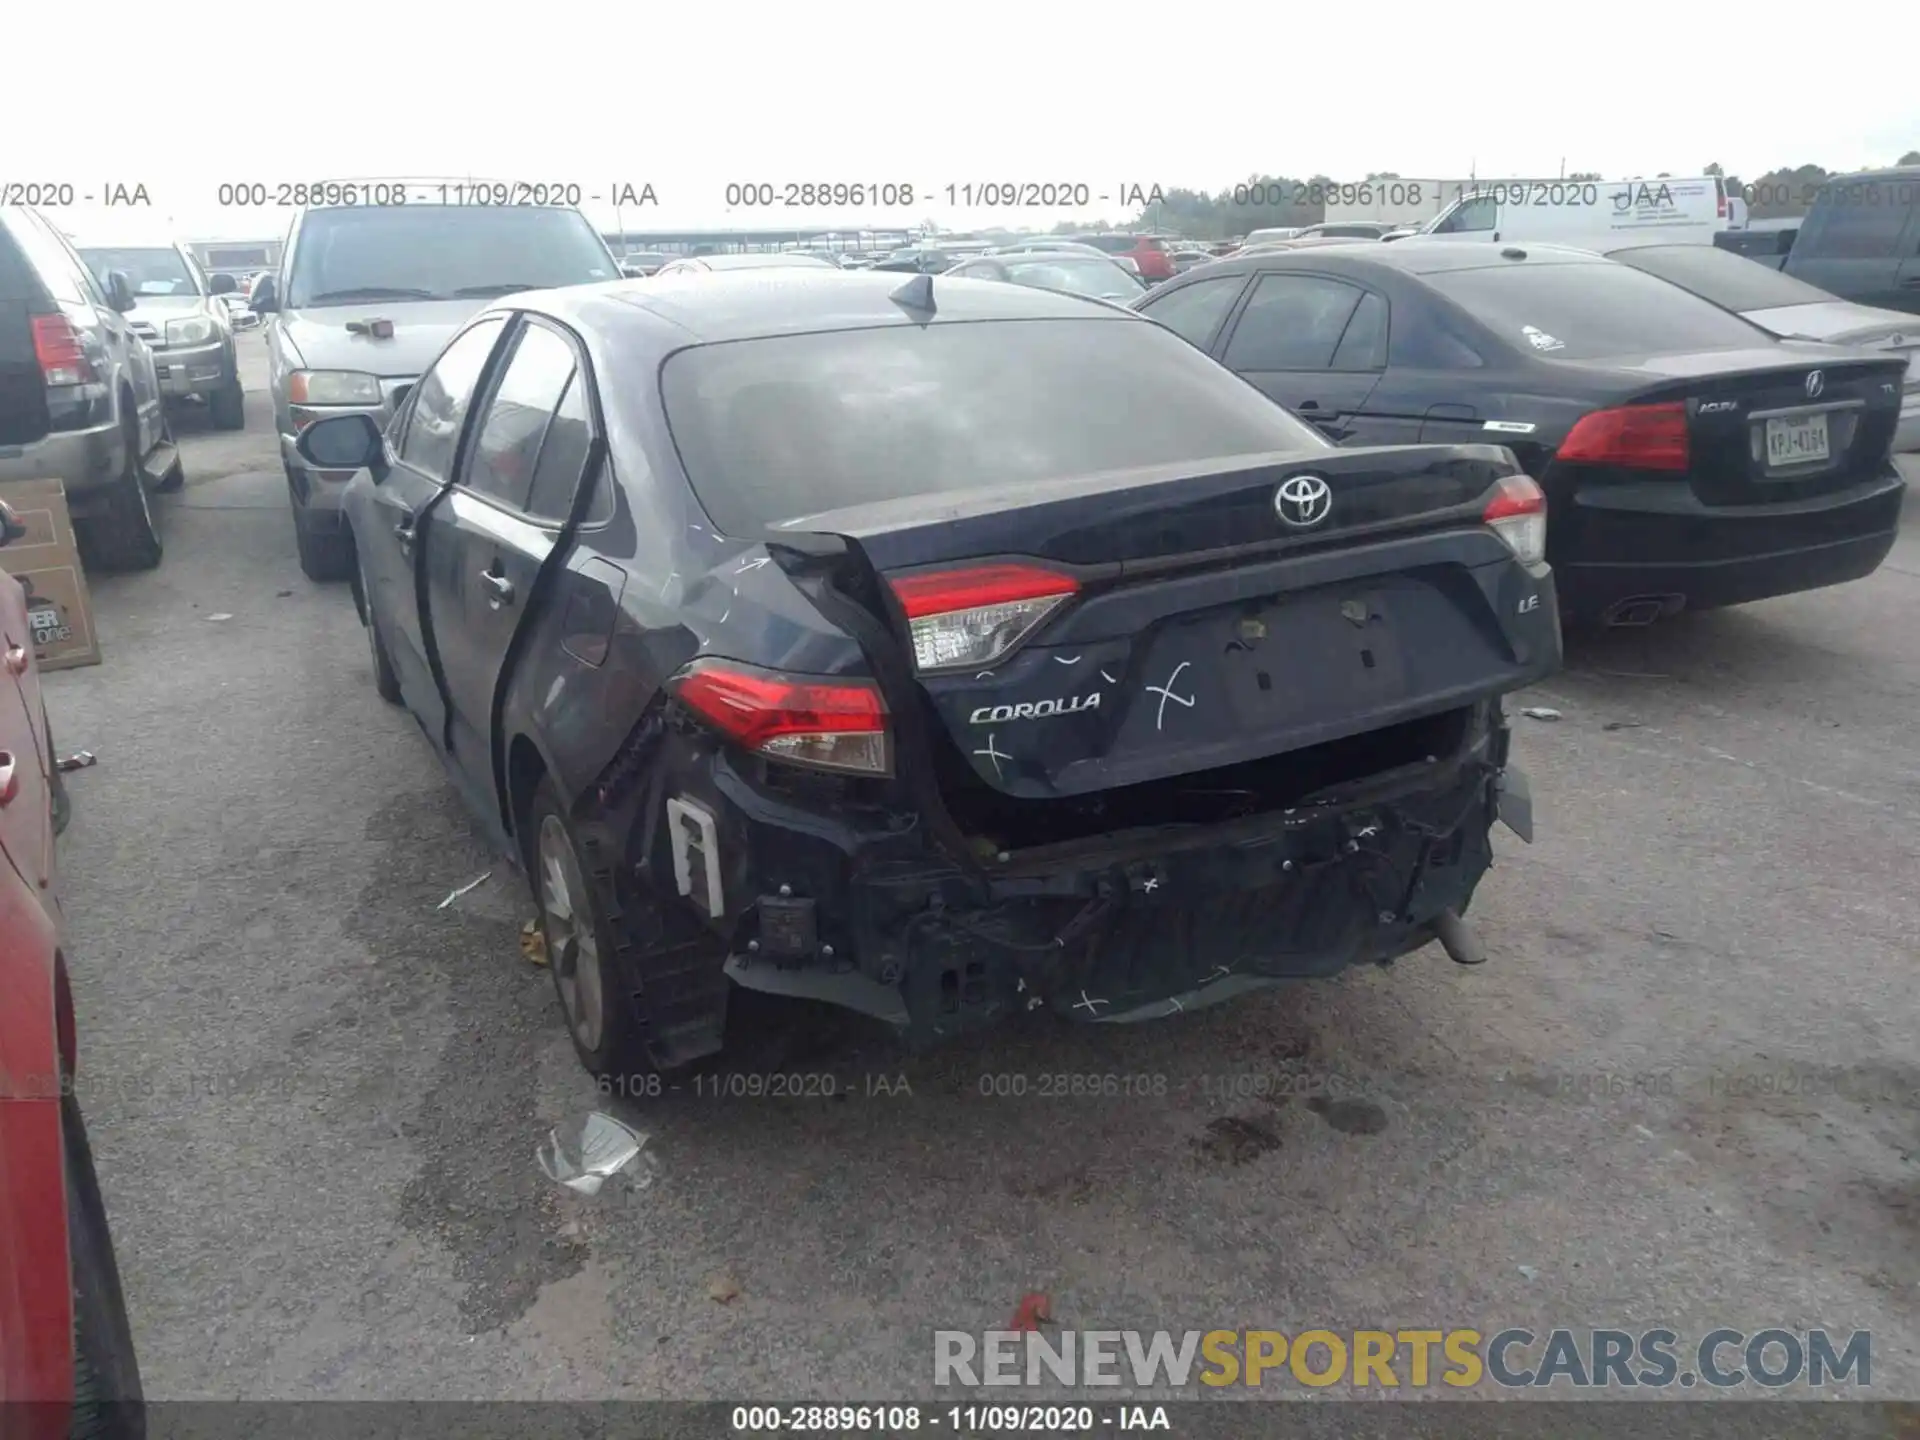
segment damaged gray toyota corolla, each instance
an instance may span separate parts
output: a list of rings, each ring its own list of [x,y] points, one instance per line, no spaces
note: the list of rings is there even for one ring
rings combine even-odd
[[[677,1067],[719,1050],[732,986],[825,1000],[875,1016],[921,1044],[1044,1006],[1073,1021],[1151,1019],[1440,942],[1459,960],[1479,958],[1460,917],[1488,865],[1496,817],[1528,837],[1527,790],[1509,759],[1500,697],[1555,670],[1561,651],[1542,496],[1503,447],[1427,445],[1341,450],[1156,323],[1076,297],[964,280],[791,271],[515,295],[475,321],[420,383],[385,441],[326,420],[302,437],[315,464],[370,466],[348,495],[381,690],[411,707],[481,814],[532,872],[556,980],[582,1060],[598,1071]]]

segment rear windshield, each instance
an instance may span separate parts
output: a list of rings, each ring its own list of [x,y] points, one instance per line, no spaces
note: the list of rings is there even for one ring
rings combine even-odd
[[[109,272],[119,269],[128,275],[134,293],[139,296],[196,296],[200,291],[186,264],[172,247],[80,247],[79,253],[99,282],[104,286]]]
[[[1686,245],[1649,247],[1616,252],[1611,258],[1676,284],[1721,307],[1739,312],[1832,301],[1832,294],[1717,246]]]
[[[554,207],[407,206],[318,209],[306,214],[297,235],[286,302],[288,308],[376,299],[473,299],[497,296],[514,287],[547,288],[617,279],[620,275],[603,241],[579,211]]]
[[[1594,263],[1532,264],[1511,262],[1486,268],[1430,273],[1426,281],[1514,348],[1555,360],[1578,360],[1751,347],[1771,342],[1764,332],[1711,303],[1631,266],[1605,261]]]
[[[1238,455],[1324,451],[1327,441],[1247,384],[1159,325],[1115,319],[1064,319],[906,325],[720,343],[680,351],[663,368],[662,390],[670,428],[696,495],[720,531],[742,536],[781,522],[843,507],[1162,464],[1202,464]]]

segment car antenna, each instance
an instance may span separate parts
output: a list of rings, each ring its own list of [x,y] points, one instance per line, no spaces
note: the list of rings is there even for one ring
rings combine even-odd
[[[937,312],[933,291],[933,275],[921,272],[913,276],[891,293],[889,298],[904,309],[919,315],[931,316]]]

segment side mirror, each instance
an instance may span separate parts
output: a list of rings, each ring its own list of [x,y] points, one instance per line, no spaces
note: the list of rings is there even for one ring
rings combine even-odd
[[[363,413],[329,417],[313,422],[302,432],[296,446],[299,455],[317,470],[370,470],[377,484],[387,474],[382,433],[372,418]]]
[[[277,278],[269,274],[260,276],[255,282],[249,298],[249,308],[259,315],[263,315],[276,312],[280,309],[277,291]]]
[[[136,308],[137,299],[127,272],[112,269],[106,275],[106,288],[109,305],[118,313],[126,313]]]
[[[621,274],[627,278],[647,278],[647,271],[640,265],[621,265]]]
[[[233,277],[224,273],[220,273],[211,277],[209,288],[212,295],[218,296],[236,293],[238,287]]]
[[[7,502],[0,500],[0,548],[26,537],[27,529]]]

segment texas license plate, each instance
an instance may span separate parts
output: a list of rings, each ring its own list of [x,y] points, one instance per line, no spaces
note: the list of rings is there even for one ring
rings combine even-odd
[[[1797,418],[1773,418],[1766,421],[1767,462],[1770,468],[1787,467],[1825,461],[1830,458],[1828,418],[1824,413]]]

